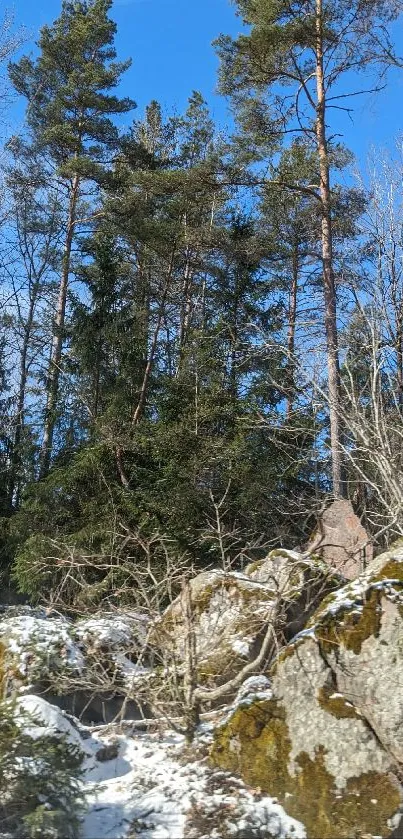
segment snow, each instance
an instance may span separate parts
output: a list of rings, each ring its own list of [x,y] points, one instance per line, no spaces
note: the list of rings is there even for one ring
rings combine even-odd
[[[243,682],[233,702],[223,712],[223,716],[220,722],[220,725],[226,724],[231,718],[236,710],[241,707],[245,708],[257,701],[268,701],[272,699],[273,695],[270,679],[263,675],[256,675],[250,677]]]
[[[153,671],[149,668],[134,663],[123,654],[125,653],[114,653],[112,657],[115,662],[124,681],[124,683],[127,689],[135,687],[137,682],[140,680],[143,685],[144,683],[144,677],[150,677],[153,675]]]
[[[236,701],[238,701],[243,698],[252,694],[260,693],[271,689],[271,682],[266,676],[262,675],[256,675],[250,677],[244,681],[237,694]]]
[[[15,712],[15,721],[24,728],[24,733],[34,740],[45,737],[61,736],[85,754],[91,754],[90,742],[82,738],[78,729],[65,713],[42,698],[34,695],[24,695],[17,700]],[[29,719],[27,724],[27,713],[32,720],[32,724]]]
[[[310,638],[316,639],[314,626],[310,628],[307,628],[301,631],[291,639],[290,644],[290,646],[293,646],[302,639],[305,638],[312,637]]]
[[[80,839],[125,839],[129,834],[139,839],[184,839],[185,835],[197,839],[220,839],[223,835],[237,839],[246,834],[261,839],[305,839],[305,831],[301,824],[288,816],[277,800],[246,787],[243,782],[228,773],[208,767],[206,756],[213,729],[211,724],[204,724],[192,747],[185,747],[184,738],[172,731],[123,734],[118,727],[105,726],[98,730],[79,725],[74,719],[40,697],[30,695],[17,699],[16,720],[33,739],[45,736],[59,736],[78,748],[83,756],[83,779],[80,785],[88,807],[81,823]],[[250,677],[244,691],[265,689],[269,683],[265,677]],[[27,713],[34,718],[27,725]],[[104,751],[110,746],[110,760]]]
[[[26,676],[33,659],[48,661],[56,654],[59,658],[61,663],[67,664],[72,669],[81,672],[84,666],[83,655],[71,636],[71,625],[67,620],[56,618],[43,618],[27,615],[3,619],[0,623],[0,636],[8,651],[18,659],[18,669],[22,676]]]
[[[185,835],[200,839],[219,839],[222,835],[238,837],[252,831],[251,835],[273,839],[303,839],[305,832],[302,825],[289,817],[275,799],[260,796],[227,773],[209,768],[204,760],[183,759],[183,738],[171,731],[163,734],[141,734],[131,737],[120,735],[114,736],[120,748],[116,759],[101,764],[91,759],[87,761],[85,789],[89,808],[82,825],[81,839],[124,839],[131,829],[138,839],[182,839]]]
[[[109,647],[124,645],[126,649],[135,642],[137,647],[139,643],[144,643],[146,639],[146,632],[147,616],[139,612],[129,612],[122,614],[113,614],[105,616],[95,617],[83,620],[76,624],[75,629],[76,635],[86,643],[91,642],[97,646],[102,646],[106,645]]]
[[[240,655],[245,657],[249,656],[250,646],[251,642],[245,639],[237,638],[230,643],[234,652]]]

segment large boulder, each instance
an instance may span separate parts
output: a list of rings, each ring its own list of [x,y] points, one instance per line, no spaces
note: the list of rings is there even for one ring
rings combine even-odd
[[[331,669],[339,689],[363,716],[385,749],[396,761],[403,762],[403,546],[398,546],[372,561],[363,575],[334,594],[328,597],[312,621],[322,655]]]
[[[108,722],[123,710],[126,717],[140,717],[141,710],[135,698],[141,683],[149,677],[149,668],[142,662],[147,632],[146,617],[135,612],[105,613],[75,623],[59,615],[50,615],[42,610],[30,610],[25,606],[22,610],[4,610],[0,616],[0,691],[2,695],[29,693],[44,695],[52,703],[82,718],[87,722]]]
[[[236,672],[255,656],[261,635],[268,622],[274,618],[276,603],[276,594],[273,588],[239,573],[215,570],[200,573],[189,584],[191,607],[190,625],[183,596],[178,597],[166,610],[161,619],[156,622],[152,639],[157,651],[168,658],[168,666],[181,665],[185,660],[186,634],[194,631],[195,640],[198,683],[211,686],[222,684],[232,678]]]
[[[266,585],[274,590],[281,605],[281,623],[283,640],[289,640],[301,630],[327,594],[342,587],[347,579],[339,572],[331,568],[317,555],[305,556],[297,552],[283,549],[277,549],[270,552],[265,559],[249,564],[243,573],[251,579]]]
[[[191,622],[187,613],[183,595],[175,600],[156,624],[153,639],[156,647],[180,664],[185,659],[186,635],[191,628],[194,633],[198,683],[211,688],[225,684],[245,666],[256,658],[268,626],[273,626],[273,651],[302,628],[324,596],[345,583],[344,578],[333,572],[319,559],[303,557],[293,551],[275,550],[265,559],[248,565],[243,573],[214,570],[201,573],[190,581]]]
[[[399,767],[403,753],[403,549],[398,547],[373,561],[361,577],[327,597],[308,625],[279,655],[270,671],[270,685],[240,697],[227,718],[217,731],[211,757],[214,764],[238,773],[250,784],[278,797],[290,814],[303,822],[311,839],[342,839],[391,836],[400,822],[403,798]]]
[[[350,501],[343,499],[337,499],[323,512],[318,521],[317,527],[310,540],[307,550],[314,551],[331,567],[343,574],[347,579],[354,579],[365,569],[373,557],[373,545],[371,539],[355,513]]]

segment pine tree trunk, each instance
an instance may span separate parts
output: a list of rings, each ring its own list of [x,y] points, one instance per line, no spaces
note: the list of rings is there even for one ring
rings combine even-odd
[[[289,378],[287,385],[289,389],[289,394],[287,398],[286,415],[287,420],[290,420],[292,413],[294,400],[295,382],[295,359],[294,361],[297,302],[299,270],[299,262],[298,241],[296,240],[293,245],[292,258],[292,269],[291,286],[289,298],[288,332],[287,339],[287,350]]]
[[[187,254],[182,291],[182,299],[180,319],[179,340],[179,349],[180,357],[177,374],[179,373],[180,367],[180,362],[183,354],[183,350],[186,340],[189,326],[191,307],[191,288],[190,290],[192,275],[189,253]]]
[[[27,359],[37,297],[39,289],[39,283],[35,283],[31,296],[27,319],[25,325],[23,343],[21,351],[20,366],[20,373],[13,444],[11,458],[11,469],[8,494],[9,495],[10,508],[15,501],[15,507],[19,507],[20,485],[20,481],[21,453],[20,449],[24,424],[24,418],[26,390],[28,376]]]
[[[151,344],[140,390],[137,404],[133,413],[132,422],[133,426],[137,425],[143,415],[146,401],[147,393],[155,358],[162,323],[165,311],[165,306],[172,279],[174,267],[175,247],[172,253],[164,287],[162,293],[158,311],[156,323],[151,341]]]
[[[49,470],[51,459],[58,398],[60,374],[60,366],[64,335],[65,315],[72,249],[80,180],[77,174],[73,178],[71,191],[62,269],[53,334],[51,355],[47,380],[47,399],[45,413],[44,429],[40,459],[40,478],[45,477]]]
[[[340,377],[337,320],[335,283],[334,279],[332,245],[332,229],[330,195],[330,178],[326,131],[326,104],[323,61],[323,0],[316,0],[316,67],[317,101],[316,132],[320,174],[320,193],[322,213],[321,227],[322,231],[322,246],[323,280],[325,311],[325,325],[327,348],[328,382],[333,489],[335,497],[343,497],[345,493],[342,475],[342,462],[340,412]]]

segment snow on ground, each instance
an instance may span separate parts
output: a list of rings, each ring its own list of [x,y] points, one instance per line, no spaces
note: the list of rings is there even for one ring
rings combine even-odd
[[[105,745],[116,745],[118,754],[110,760],[101,763],[93,757],[87,758],[85,768],[85,791],[89,808],[82,824],[82,839],[123,839],[131,837],[142,839],[220,839],[227,837],[253,836],[257,839],[303,839],[305,832],[302,825],[289,817],[277,801],[249,789],[239,780],[227,773],[209,768],[204,757],[196,756],[203,742],[203,736],[184,752],[184,739],[173,732],[125,735],[121,734],[112,735],[108,733],[97,735]],[[204,741],[208,737],[204,726]]]

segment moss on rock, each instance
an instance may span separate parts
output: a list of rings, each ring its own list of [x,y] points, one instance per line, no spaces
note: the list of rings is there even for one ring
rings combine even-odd
[[[322,709],[339,719],[352,718],[360,719],[361,715],[349,701],[341,694],[334,691],[334,689],[326,685],[321,688],[318,693],[318,702]]]
[[[5,697],[6,687],[6,675],[7,671],[5,657],[6,659],[6,649],[3,643],[0,640],[0,700]]]
[[[358,777],[349,778],[344,789],[339,789],[325,764],[326,751],[322,745],[316,749],[314,758],[302,751],[295,759],[296,771],[293,775],[288,768],[291,751],[291,740],[284,707],[275,699],[255,701],[252,705],[239,706],[227,721],[216,731],[210,758],[213,764],[238,774],[249,784],[279,799],[289,814],[303,823],[306,827],[308,839],[350,839],[354,837],[376,836],[387,837],[391,831],[387,821],[398,812],[401,801],[400,791],[395,778],[387,773],[368,772]]]
[[[391,580],[395,580],[403,584],[403,563],[396,558],[391,557],[373,577],[373,581]]]
[[[253,704],[241,705],[237,708],[228,721],[216,731],[214,744],[210,756],[212,763],[233,772],[240,774],[247,783],[253,786],[258,786],[272,795],[280,797],[288,789],[288,764],[291,748],[284,707],[274,699],[256,700]]]
[[[382,609],[381,604],[382,592],[377,589],[373,589],[368,592],[368,596],[360,607],[352,609],[351,605],[341,605],[340,609],[335,613],[325,611],[323,615],[314,615],[315,635],[325,655],[334,652],[337,656],[337,649],[342,646],[358,655],[361,651],[362,643],[371,636],[378,637],[381,625]]]

